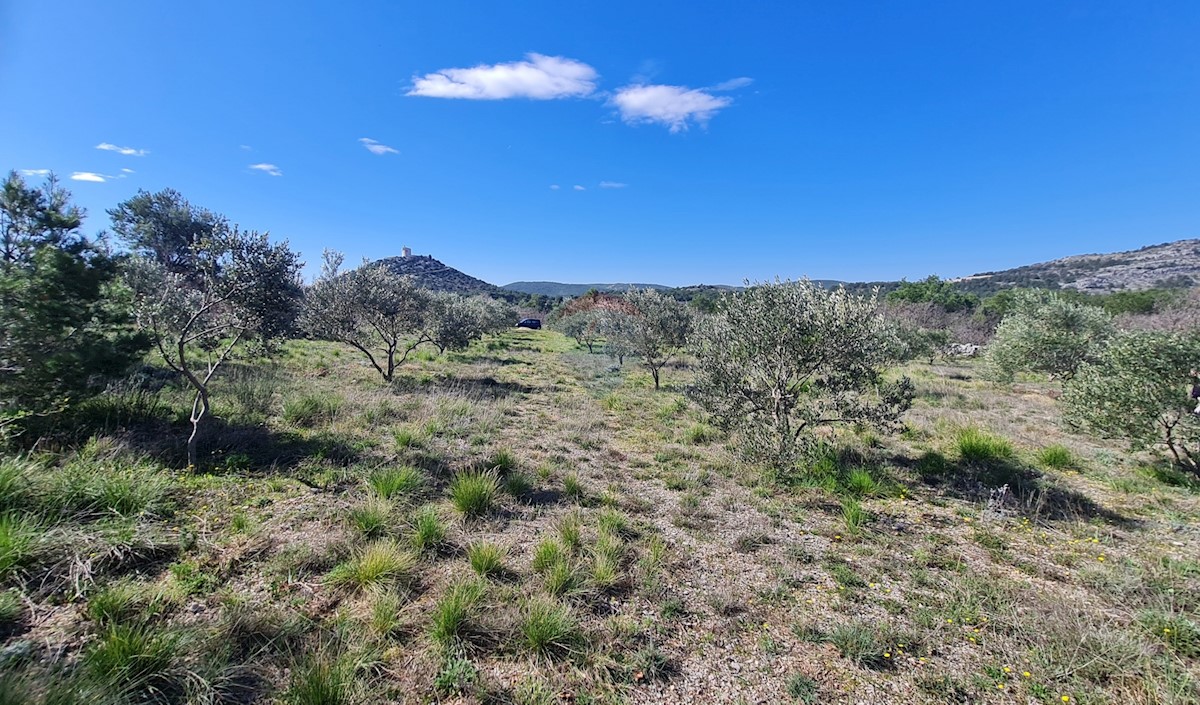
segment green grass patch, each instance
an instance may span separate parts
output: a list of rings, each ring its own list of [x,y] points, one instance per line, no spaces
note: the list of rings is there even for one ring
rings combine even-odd
[[[392,540],[382,540],[371,543],[347,560],[334,567],[328,576],[329,583],[335,587],[361,591],[369,588],[410,584],[414,579],[418,560],[416,555],[402,548]]]
[[[473,571],[480,576],[485,578],[496,577],[504,574],[505,570],[503,563],[506,553],[502,548],[493,543],[485,542],[479,542],[467,547],[467,559]]]
[[[378,468],[372,471],[367,479],[367,484],[376,495],[384,500],[402,497],[412,497],[420,493],[426,483],[421,470],[411,466],[400,467]]]
[[[474,518],[482,516],[490,512],[495,505],[500,491],[499,481],[495,470],[477,472],[467,472],[456,475],[449,488],[451,500],[455,508],[465,517]]]
[[[299,426],[311,427],[332,422],[345,402],[341,397],[325,393],[308,393],[285,400],[283,407],[283,419],[289,423]]]

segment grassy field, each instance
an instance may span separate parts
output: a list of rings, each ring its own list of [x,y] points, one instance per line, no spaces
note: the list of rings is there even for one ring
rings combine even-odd
[[[0,703],[143,702],[318,704],[404,702],[507,703],[1200,703],[1200,487],[1160,465],[1064,427],[1050,385],[1027,380],[1010,389],[983,382],[971,362],[909,367],[919,393],[902,435],[887,438],[847,428],[827,438],[828,451],[804,471],[781,473],[747,467],[681,393],[691,374],[683,364],[664,370],[661,392],[634,364],[620,368],[551,331],[515,331],[441,358],[421,355],[387,388],[359,357],[331,344],[290,342],[275,360],[231,366],[215,388],[214,463],[201,473],[181,470],[186,400],[177,389],[154,395],[134,389],[91,404],[88,434],[0,465]]]

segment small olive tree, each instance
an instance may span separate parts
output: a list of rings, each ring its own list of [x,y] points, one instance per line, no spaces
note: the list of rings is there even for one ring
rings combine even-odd
[[[739,293],[724,295],[716,313],[702,323],[692,347],[698,362],[696,381],[689,393],[723,426],[741,431],[748,458],[782,467],[792,465],[813,441],[815,428],[838,423],[865,424],[887,432],[894,429],[913,399],[913,387],[907,376],[891,382],[883,379],[883,368],[893,362],[901,346],[892,327],[880,316],[875,296],[861,297],[841,289],[827,290],[807,280],[757,284]]]
[[[440,354],[450,350],[466,350],[473,341],[480,340],[483,336],[506,329],[516,316],[508,305],[485,296],[465,296],[456,293],[442,292],[433,292],[429,295],[428,306],[424,320],[423,332],[430,342],[437,347]]]
[[[1108,437],[1126,440],[1136,449],[1156,447],[1167,449],[1178,466],[1200,476],[1200,415],[1193,413],[1196,403],[1188,394],[1189,373],[1200,366],[1200,339],[1193,335],[1152,332],[1125,332],[1113,339],[1096,360],[1081,364],[1073,378],[1065,384],[1062,400],[1070,422]]]
[[[339,253],[326,251],[321,275],[306,293],[301,321],[302,328],[312,337],[347,344],[363,353],[385,382],[391,382],[397,369],[419,345],[432,341],[424,329],[431,298],[430,294],[417,286],[412,277],[398,276],[383,267],[373,266],[368,262],[349,272],[339,272],[342,258]]]
[[[557,322],[556,327],[564,334],[576,340],[578,344],[586,346],[590,354],[594,352],[594,347],[602,339],[601,326],[601,312],[597,307],[568,314]]]
[[[652,289],[635,289],[627,292],[623,297],[629,317],[620,326],[609,329],[609,333],[620,337],[615,344],[629,354],[640,357],[642,365],[650,372],[656,389],[660,388],[660,370],[686,346],[693,327],[693,317],[685,304]]]
[[[154,195],[142,194],[110,211],[115,227],[133,253],[127,269],[127,281],[135,293],[135,312],[139,326],[147,332],[166,365],[180,376],[194,393],[190,420],[193,428],[187,442],[188,465],[197,466],[201,426],[210,413],[211,383],[217,371],[244,343],[265,343],[290,332],[299,309],[301,261],[285,242],[272,245],[266,234],[241,230],[207,211],[193,207],[176,192],[166,191]],[[198,222],[187,223],[188,216]],[[141,207],[152,202],[156,207]]]
[[[1049,291],[1022,291],[1015,294],[1012,310],[1000,323],[986,353],[986,365],[988,376],[997,381],[1010,382],[1018,371],[1043,373],[1057,379],[1070,379],[1080,364],[1097,358],[1115,331],[1112,317],[1101,308],[1069,301]]]

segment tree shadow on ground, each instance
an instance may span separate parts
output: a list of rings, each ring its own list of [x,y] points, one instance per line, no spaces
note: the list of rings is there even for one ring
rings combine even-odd
[[[917,459],[893,455],[889,463],[912,470],[924,484],[938,489],[949,496],[972,502],[990,502],[1027,518],[1057,521],[1073,521],[1097,519],[1125,527],[1136,527],[1140,522],[1101,505],[1080,492],[1057,484],[1052,477],[1012,460],[994,459],[983,462],[953,462],[937,451],[929,451]]]
[[[500,381],[490,376],[476,378],[468,377],[458,377],[447,379],[422,380],[418,378],[405,377],[396,379],[392,386],[396,393],[448,393],[490,399],[498,399],[517,394],[527,394],[535,391],[535,387],[521,383]]]

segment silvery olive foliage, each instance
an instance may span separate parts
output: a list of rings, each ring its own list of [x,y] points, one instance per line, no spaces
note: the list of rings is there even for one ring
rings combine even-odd
[[[739,431],[748,459],[784,468],[793,465],[812,444],[818,427],[841,423],[863,424],[884,431],[894,430],[913,399],[913,385],[907,377],[886,381],[883,375],[884,368],[895,361],[901,347],[894,329],[881,317],[876,296],[862,297],[840,289],[828,290],[807,281],[778,281],[753,285],[741,292],[724,295],[715,314],[703,320],[691,346],[697,360],[697,376],[689,395],[703,406],[722,426]]]
[[[418,286],[412,277],[396,275],[385,268],[373,266],[368,262],[351,271],[341,272],[342,255],[326,250],[322,273],[306,294],[301,325],[310,336],[347,344],[363,353],[385,382],[392,382],[397,370],[419,346],[429,344],[442,351],[463,349],[486,334],[499,331],[511,324],[513,314],[507,305],[481,296],[469,297],[449,293],[428,291]]]
[[[590,353],[594,352],[594,347],[602,339],[601,324],[603,312],[597,308],[592,308],[570,314],[560,319],[555,326],[565,335],[576,340],[578,344],[585,345]]]
[[[1194,335],[1173,333],[1136,331],[1122,333],[1111,340],[1094,360],[1082,363],[1071,380],[1065,383],[1062,400],[1069,422],[1108,437],[1126,440],[1136,449],[1159,448],[1169,452],[1177,465],[1200,476],[1200,415],[1193,413],[1198,401],[1190,398],[1189,378],[1192,370],[1200,369],[1200,340]]]
[[[288,334],[299,311],[301,261],[285,242],[272,244],[266,234],[240,230],[220,217],[193,207],[174,191],[153,195],[157,208],[135,208],[138,202],[149,201],[148,194],[140,194],[112,211],[117,230],[133,253],[126,270],[126,281],[135,294],[134,311],[139,327],[147,333],[167,366],[179,375],[194,393],[191,415],[192,431],[187,444],[188,464],[198,465],[198,443],[203,423],[210,413],[211,383],[219,367],[247,343],[266,343]],[[188,224],[188,214],[201,222]]]
[[[662,368],[687,345],[694,323],[693,317],[686,304],[652,289],[635,289],[628,290],[623,297],[627,311],[619,325],[610,325],[605,331],[606,338],[612,338],[617,349],[639,357],[643,366],[650,372],[657,390],[660,386],[660,376]],[[621,315],[616,310],[613,315]]]
[[[1043,373],[1057,379],[1070,379],[1082,363],[1097,359],[1116,330],[1111,316],[1102,309],[1066,300],[1051,291],[1028,290],[1016,293],[1012,310],[1000,323],[986,353],[986,374],[995,381],[1010,382],[1018,371]]]

